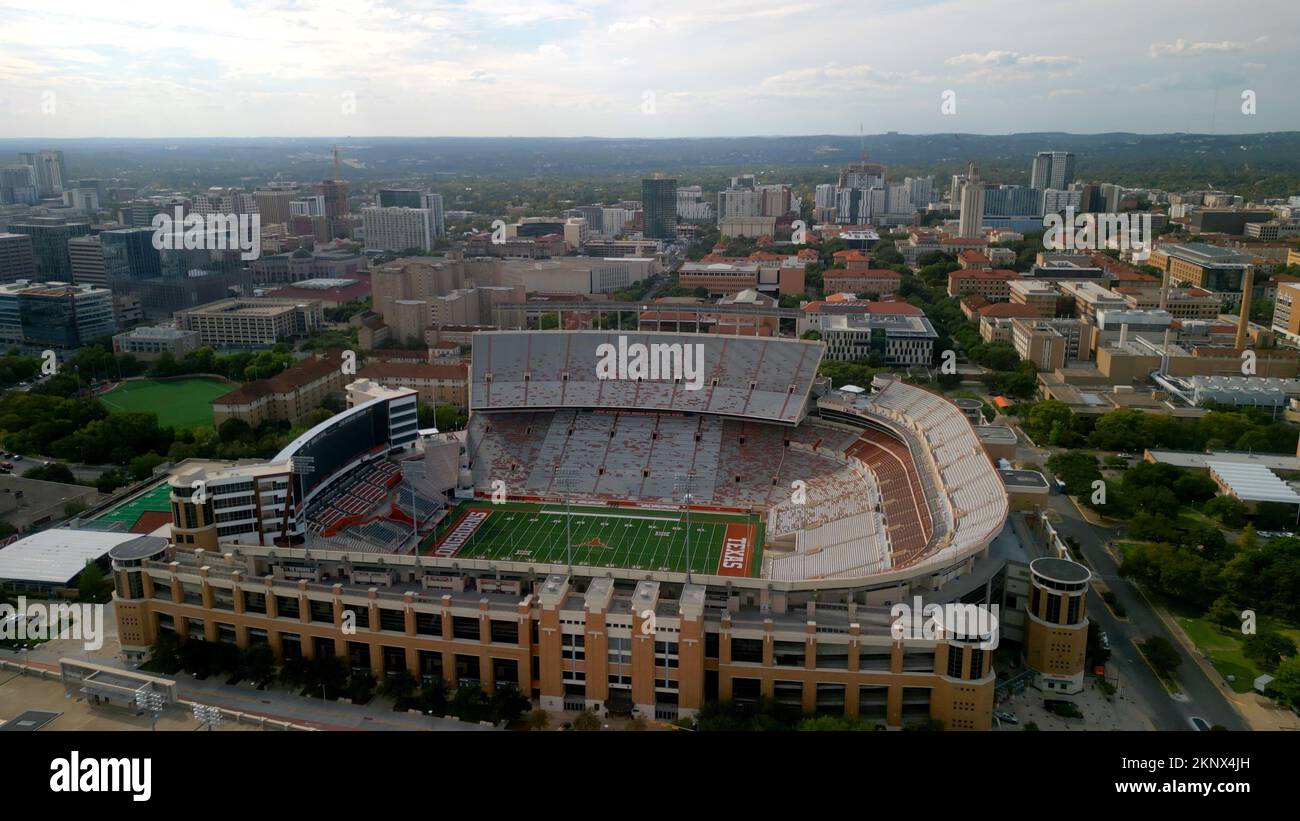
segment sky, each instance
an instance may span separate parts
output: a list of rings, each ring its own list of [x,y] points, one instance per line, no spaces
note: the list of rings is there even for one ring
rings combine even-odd
[[[1291,79],[1300,75],[1300,5],[1294,0],[1252,0],[1248,5],[1180,0],[995,0],[657,0],[648,3],[589,0],[187,0],[114,2],[71,0],[0,0],[0,137],[519,136],[699,137],[812,134],[1068,132],[1229,133],[1300,130],[1300,104]]]

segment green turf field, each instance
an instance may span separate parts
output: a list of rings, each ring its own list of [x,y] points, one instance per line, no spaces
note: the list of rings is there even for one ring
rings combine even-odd
[[[573,547],[573,564],[684,572],[686,568],[686,521],[682,512],[622,508],[573,506],[568,516],[563,505],[512,503],[498,505],[482,502],[466,502],[454,509],[422,546],[422,553],[431,553],[434,545],[471,509],[490,511],[489,517],[455,555],[459,557],[523,562],[566,563],[566,520]],[[748,575],[758,576],[761,565],[762,526],[758,516],[699,512],[690,513],[690,568],[694,573],[717,574],[728,525],[752,526]]]
[[[233,390],[234,385],[211,379],[193,378],[163,381],[141,380],[125,382],[98,398],[111,411],[153,412],[158,414],[160,426],[181,429],[213,425],[211,400]]]
[[[114,507],[95,517],[95,521],[102,523],[119,522],[123,524],[123,529],[128,530],[135,523],[142,513],[149,511],[170,511],[170,487],[165,481],[158,485],[126,502]]]

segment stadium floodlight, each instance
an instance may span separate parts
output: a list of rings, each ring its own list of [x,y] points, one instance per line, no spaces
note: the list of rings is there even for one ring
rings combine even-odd
[[[573,570],[571,524],[571,501],[572,489],[578,477],[577,469],[557,466],[554,470],[554,479],[564,489],[566,530],[566,559],[570,575]]]
[[[691,583],[690,526],[689,516],[690,506],[697,478],[693,471],[686,473],[679,473],[674,475],[674,492],[682,497],[685,515],[685,551],[687,583]]]
[[[291,460],[291,472],[306,477],[315,471],[315,456],[294,455]],[[304,559],[309,555],[311,535],[312,535],[310,526],[304,525]],[[293,488],[291,479],[289,490],[286,500],[286,513],[290,507]],[[286,546],[287,544],[287,533],[286,535]],[[304,507],[304,517],[306,512]]]
[[[199,722],[200,726],[206,726],[207,730],[211,731],[215,726],[219,726],[223,721],[223,716],[219,707],[201,704],[193,704],[193,717]]]
[[[139,709],[149,711],[151,718],[151,730],[156,730],[156,724],[166,703],[166,697],[161,693],[151,690],[142,690],[136,693],[135,702]]]

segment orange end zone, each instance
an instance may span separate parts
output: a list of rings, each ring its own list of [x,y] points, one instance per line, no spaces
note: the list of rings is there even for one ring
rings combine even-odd
[[[751,524],[728,524],[726,528],[723,549],[719,559],[717,576],[749,577],[756,537],[755,526]]]

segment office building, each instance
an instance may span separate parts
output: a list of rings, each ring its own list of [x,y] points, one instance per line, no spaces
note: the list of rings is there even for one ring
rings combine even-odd
[[[34,169],[30,165],[20,164],[0,166],[0,205],[36,205],[40,200],[40,195],[36,182]]]
[[[0,343],[62,349],[76,349],[116,331],[110,290],[89,285],[74,285],[62,282],[50,283],[19,281],[0,286]]]
[[[676,180],[667,178],[657,174],[654,178],[642,179],[642,201],[643,223],[642,234],[646,239],[671,240],[676,238],[677,219],[676,212]]]
[[[279,342],[312,335],[324,322],[323,309],[318,301],[285,300],[272,298],[244,298],[223,300],[177,312],[175,316],[178,328],[199,332],[204,345],[216,348],[236,347],[241,348],[271,347]]]
[[[12,233],[25,234],[31,238],[36,278],[47,281],[73,282],[68,244],[71,238],[90,234],[89,222],[71,222],[59,217],[32,217],[20,222],[11,223],[8,230]]]
[[[985,202],[985,187],[983,181],[979,179],[978,166],[972,162],[969,166],[966,180],[961,189],[959,223],[958,235],[963,238],[978,238],[982,236]]]
[[[1075,158],[1074,153],[1062,151],[1040,151],[1034,158],[1031,169],[1031,189],[1066,189],[1074,180]]]
[[[132,355],[138,359],[145,361],[155,360],[168,353],[178,360],[202,347],[199,332],[159,326],[142,326],[113,336],[114,352]]]
[[[63,152],[55,150],[45,150],[33,153],[19,153],[19,162],[32,168],[39,198],[50,198],[60,196],[70,181],[67,174]]]
[[[0,284],[13,282],[17,280],[32,280],[35,276],[35,264],[31,237],[25,234],[0,232]]]

